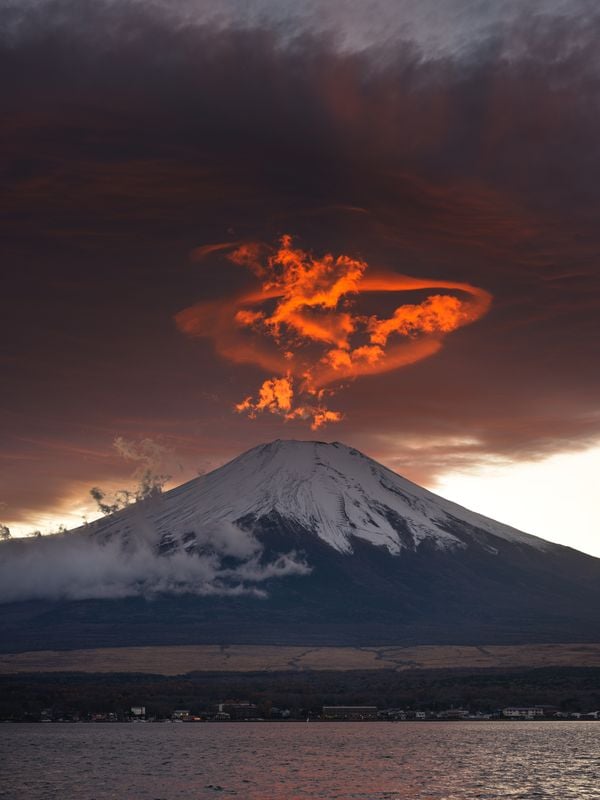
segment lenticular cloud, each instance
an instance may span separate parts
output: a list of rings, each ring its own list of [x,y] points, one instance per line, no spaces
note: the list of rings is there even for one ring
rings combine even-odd
[[[483,289],[465,283],[424,279],[389,273],[370,273],[367,262],[345,255],[327,254],[320,258],[293,246],[291,236],[285,235],[276,249],[259,243],[235,243],[228,256],[231,261],[252,271],[260,282],[256,289],[241,296],[197,304],[180,312],[175,319],[181,331],[189,335],[213,338],[219,354],[237,363],[254,363],[276,374],[266,379],[259,388],[256,396],[249,395],[236,404],[236,410],[254,417],[261,412],[276,413],[287,420],[301,418],[309,421],[313,429],[341,419],[341,413],[327,408],[328,397],[337,392],[344,381],[366,375],[395,370],[433,355],[442,347],[445,337],[457,329],[481,318],[489,308],[492,296]],[[397,304],[390,316],[369,308],[368,298],[375,295],[396,294],[399,301],[403,292],[425,295],[417,300]],[[225,243],[198,248],[193,255],[199,259],[227,249]]]

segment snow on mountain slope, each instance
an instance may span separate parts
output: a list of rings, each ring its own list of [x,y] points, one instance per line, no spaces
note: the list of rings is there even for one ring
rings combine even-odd
[[[426,541],[442,551],[463,548],[474,542],[492,553],[496,550],[477,530],[515,544],[519,543],[542,550],[552,549],[551,544],[467,510],[414,484],[357,451],[340,443],[277,440],[251,449],[220,468],[168,492],[153,502],[136,506],[94,523],[91,527],[95,535],[112,538],[118,534],[159,542],[167,550],[180,544],[191,553],[201,543],[218,542],[218,549],[238,557],[251,554],[255,545],[250,524],[275,513],[321,539],[339,552],[352,553],[352,537],[358,537],[398,555],[404,549],[414,550]]]

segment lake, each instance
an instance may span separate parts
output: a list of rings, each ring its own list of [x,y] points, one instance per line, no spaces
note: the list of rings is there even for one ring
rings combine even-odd
[[[520,799],[597,800],[600,796],[600,722],[524,722],[310,723],[52,724],[0,724],[0,799],[5,800],[190,800],[231,796],[253,800],[298,800],[302,798],[348,800],[469,800]]]

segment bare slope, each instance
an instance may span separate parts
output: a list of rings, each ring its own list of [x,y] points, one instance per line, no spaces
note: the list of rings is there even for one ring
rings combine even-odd
[[[423,669],[473,668],[477,669],[564,666],[600,667],[600,644],[550,644],[538,645],[473,647],[465,646],[370,647],[366,648],[337,647],[233,646],[130,647],[64,651],[43,651],[0,655],[0,674],[49,672],[124,673],[128,672],[175,675],[197,672],[235,672],[324,670]]]

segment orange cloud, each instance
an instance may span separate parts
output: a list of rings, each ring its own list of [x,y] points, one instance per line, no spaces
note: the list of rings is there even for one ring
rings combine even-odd
[[[259,398],[255,403],[250,396],[243,401],[235,406],[237,411],[248,411],[250,416],[255,416],[256,412],[268,410],[274,413],[282,413],[285,415],[291,411],[293,398],[292,380],[289,377],[266,379],[259,390]]]
[[[247,413],[250,418],[254,419],[259,412],[266,411],[279,415],[286,420],[302,419],[310,421],[311,428],[315,430],[328,422],[339,422],[342,418],[341,413],[327,409],[320,401],[320,393],[316,393],[319,399],[317,403],[301,404],[294,404],[294,379],[290,375],[280,378],[273,378],[265,380],[259,389],[258,398],[255,402],[250,395],[234,407],[238,413]]]
[[[351,378],[393,370],[417,362],[438,352],[449,333],[482,317],[489,308],[492,297],[486,290],[465,283],[429,280],[394,274],[367,275],[368,263],[343,255],[318,258],[293,246],[290,236],[283,236],[277,251],[256,243],[244,243],[229,255],[230,260],[251,269],[262,282],[258,290],[236,298],[198,304],[182,311],[176,317],[177,326],[187,335],[213,338],[219,354],[237,363],[254,363],[276,375],[262,383],[256,400],[249,396],[235,407],[253,417],[265,410],[288,419],[300,418],[310,420],[312,428],[341,420],[341,414],[324,406],[324,393],[332,394],[334,390],[324,388]],[[361,295],[439,290],[417,303],[401,303],[388,318],[357,312],[356,305]]]
[[[190,252],[189,257],[191,261],[200,261],[208,256],[220,251],[229,250],[233,247],[239,244],[239,242],[219,242],[205,245],[195,248]]]

